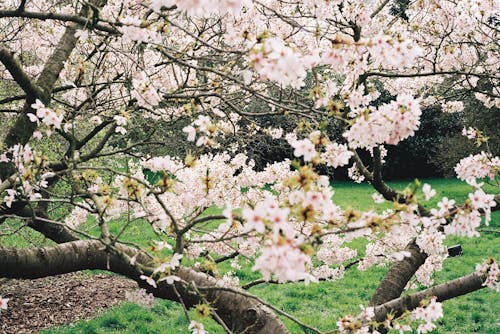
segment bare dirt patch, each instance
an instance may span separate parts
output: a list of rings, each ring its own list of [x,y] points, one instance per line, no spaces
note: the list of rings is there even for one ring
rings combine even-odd
[[[107,309],[121,303],[125,298],[125,291],[136,289],[137,285],[134,281],[122,277],[105,275],[88,275],[76,273],[31,280],[12,280],[0,279],[0,295],[5,298],[10,298],[7,310],[2,310],[0,314],[0,334],[20,334],[35,333],[54,326],[69,324],[82,319],[90,319],[102,313]]]

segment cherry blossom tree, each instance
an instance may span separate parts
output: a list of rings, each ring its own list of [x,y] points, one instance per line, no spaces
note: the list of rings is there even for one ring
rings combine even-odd
[[[391,327],[405,333],[414,322],[421,333],[429,332],[442,314],[440,302],[487,286],[499,291],[497,260],[486,258],[473,274],[433,287],[431,274],[440,268],[448,253],[443,241],[450,235],[477,237],[480,224],[488,224],[500,198],[483,190],[483,182],[497,182],[500,160],[489,151],[487,137],[477,128],[464,129],[464,134],[484,149],[480,154],[464,157],[454,169],[458,178],[470,184],[472,191],[463,203],[443,197],[434,209],[424,204],[437,193],[428,185],[416,183],[401,193],[393,189],[381,178],[386,147],[403,141],[417,132],[423,106],[440,105],[445,113],[463,110],[461,98],[467,92],[494,112],[499,106],[498,1],[382,1],[120,0],[58,1],[2,0],[0,8],[0,86],[3,135],[0,156],[0,227],[7,231],[12,221],[35,230],[54,242],[55,246],[26,248],[0,247],[0,277],[35,278],[88,269],[103,269],[135,279],[142,289],[128,297],[147,307],[153,296],[180,302],[185,310],[196,305],[204,308],[229,333],[289,333],[277,315],[289,317],[306,331],[321,332],[246,291],[256,284],[340,280],[346,270],[365,269],[381,263],[393,263],[360,315],[347,315],[338,321],[338,330],[347,333],[385,332]],[[394,210],[357,212],[338,207],[329,178],[317,172],[322,164],[334,168],[350,165],[349,174],[356,182],[369,182],[378,193],[373,200],[394,202]],[[286,139],[297,160],[275,162],[258,171],[246,155],[248,138],[262,134]],[[150,156],[145,149],[166,144],[154,136],[155,126],[173,126],[185,121],[179,145],[191,145],[192,151],[184,156]],[[242,286],[234,272],[216,275],[217,264],[230,260],[236,269],[244,258],[263,278]],[[155,233],[149,248],[142,248],[123,239],[124,232],[139,224]],[[259,120],[268,115],[296,120],[297,127],[286,134],[279,125],[263,127]],[[324,130],[332,121],[342,125],[342,141],[333,141]],[[429,289],[400,297],[413,276]],[[347,244],[358,237],[369,240],[362,257]],[[192,320],[188,328],[194,333],[205,333],[203,324]],[[147,123],[149,131],[129,135],[136,125]],[[380,101],[381,90],[393,97],[388,103]],[[154,182],[145,176],[146,169],[157,174]],[[90,232],[88,222],[95,222],[99,233]],[[7,307],[8,300],[0,298],[0,310]],[[206,214],[214,206],[221,214]],[[110,229],[110,224],[118,224],[118,231]]]

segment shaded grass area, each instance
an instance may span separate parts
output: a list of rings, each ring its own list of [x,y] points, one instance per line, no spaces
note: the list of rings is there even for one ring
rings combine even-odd
[[[335,329],[338,318],[347,313],[358,313],[360,304],[366,305],[388,267],[375,267],[365,271],[359,271],[354,268],[347,271],[344,279],[332,282],[323,282],[305,287],[303,283],[277,285],[265,284],[250,288],[251,292],[298,318],[304,322],[325,331]],[[187,328],[188,324],[179,305],[169,301],[157,300],[154,308],[149,311],[131,303],[126,303],[93,320],[79,322],[71,326],[57,328],[42,332],[46,334],[107,333],[189,333]],[[482,290],[444,303],[445,318],[439,321],[439,327],[432,333],[482,333],[495,334],[500,331],[500,295],[488,289]],[[476,264],[489,257],[498,257],[499,234],[483,232],[480,238],[451,237],[447,239],[446,245],[462,244],[464,255],[445,260],[443,271],[434,275],[436,284],[473,272]],[[368,184],[355,184],[347,182],[334,182],[335,193],[334,202],[344,208],[351,207],[358,209],[381,209],[391,207],[391,203],[375,205],[371,197],[373,190]],[[426,204],[431,207],[443,196],[463,200],[470,189],[467,184],[454,180],[432,179],[423,181],[431,184],[437,191],[437,196]],[[130,229],[125,232],[125,238],[141,245],[148,245],[154,237],[153,233],[145,233],[140,221],[132,224]],[[259,277],[258,273],[252,272],[248,266],[236,273],[242,282],[247,282]],[[222,329],[210,319],[202,319],[206,329],[211,333],[225,333]],[[299,327],[287,319],[283,320],[292,333],[304,333]],[[413,181],[399,181],[389,183],[400,191]],[[498,231],[500,212],[496,212],[490,227]],[[121,226],[113,224],[111,232],[117,232]],[[485,190],[495,192],[494,188],[487,186]],[[365,243],[359,242],[360,247]]]

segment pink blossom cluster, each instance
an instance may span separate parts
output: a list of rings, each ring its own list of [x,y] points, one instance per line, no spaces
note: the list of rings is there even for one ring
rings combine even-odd
[[[448,235],[458,235],[470,237],[478,237],[480,233],[476,230],[480,226],[481,220],[481,215],[478,211],[474,210],[469,212],[459,209],[457,213],[455,214],[451,223],[445,226],[444,232]]]
[[[436,297],[432,297],[428,305],[426,306],[421,306],[415,309],[411,313],[411,318],[416,321],[423,321],[417,328],[417,333],[427,333],[432,331],[436,326],[433,322],[438,319],[443,317],[442,303],[438,302]]]
[[[262,254],[256,259],[252,270],[258,270],[262,273],[264,280],[270,280],[274,276],[281,282],[304,280],[307,285],[310,281],[316,281],[316,278],[309,273],[309,270],[312,264],[311,262],[311,258],[302,252],[298,246],[291,240],[286,240],[284,241],[279,238],[276,242],[268,242],[267,245],[262,248]]]
[[[375,265],[388,262],[386,261],[402,261],[408,254],[404,249],[412,237],[416,235],[416,229],[407,224],[403,224],[395,226],[380,239],[376,238],[374,234],[370,233],[367,233],[370,242],[366,245],[364,256],[359,263],[358,268],[360,270],[366,270]],[[366,230],[362,230],[360,231],[369,232]]]
[[[178,158],[167,156],[160,156],[156,157],[152,157],[147,160],[141,162],[142,166],[156,172],[159,171],[168,171],[174,173],[178,169],[183,167],[181,162]]]
[[[248,60],[253,66],[262,79],[267,79],[274,81],[283,86],[290,86],[294,88],[299,88],[303,86],[306,75],[306,70],[304,62],[299,53],[295,51],[292,47],[286,45],[284,41],[276,36],[270,38],[266,38],[263,42],[256,45],[248,58]]]
[[[279,127],[277,128],[270,127],[265,129],[264,128],[264,132],[269,135],[272,139],[280,139],[283,135],[283,129]]]
[[[207,146],[220,147],[216,141],[218,136],[223,136],[222,137],[236,134],[240,129],[238,123],[241,118],[237,113],[230,113],[226,119],[226,114],[217,108],[213,108],[212,112],[214,116],[201,115],[189,125],[184,127],[182,131],[187,134],[187,141],[195,141],[197,133],[199,136],[196,142],[196,146]]]
[[[353,148],[369,148],[377,146],[384,143],[395,145],[400,141],[414,134],[420,124],[420,118],[421,112],[419,102],[413,96],[406,94],[399,94],[396,101],[381,106],[377,108],[373,107],[369,107],[357,117],[353,125],[344,134],[349,143],[349,146]]]
[[[374,68],[380,67],[387,68],[400,68],[414,65],[416,59],[423,54],[423,49],[422,49],[410,39],[406,38],[389,36],[383,33],[381,33],[368,40],[366,44],[372,58]]]
[[[61,125],[63,120],[63,114],[58,114],[49,108],[45,107],[45,105],[38,99],[36,99],[36,102],[30,106],[37,112],[35,114],[31,113],[27,114],[31,122],[35,122],[38,126],[40,123],[41,119],[44,124],[49,127],[48,134],[49,136],[52,128],[61,129]]]
[[[478,154],[474,155],[472,154],[460,160],[458,164],[455,167],[455,171],[459,179],[466,181],[472,179],[483,178],[488,177],[493,180],[498,173],[500,169],[500,158],[496,156],[494,157],[490,154],[483,151]]]
[[[262,188],[266,183],[279,185],[282,180],[294,174],[290,169],[287,161],[270,165],[261,172],[254,171],[252,165],[242,153],[231,158],[227,153],[217,155],[203,155],[197,158],[192,165],[188,166],[176,159],[169,157],[157,157],[141,162],[141,165],[155,171],[164,171],[166,179],[170,179],[170,189],[155,195],[141,190],[141,183],[147,183],[140,168],[134,167],[136,171],[132,175],[137,182],[137,188],[133,202],[127,201],[130,189],[125,186],[131,182],[129,178],[118,176],[113,183],[113,187],[118,190],[119,199],[107,200],[108,204],[105,214],[110,217],[114,217],[132,208],[135,217],[143,217],[152,223],[156,229],[163,231],[170,227],[174,219],[179,226],[189,223],[188,217],[192,217],[193,213],[201,214],[204,208],[214,205],[220,206],[243,207],[247,204],[257,205],[260,201],[266,201],[266,216],[261,218],[271,219],[276,226],[282,225],[283,231],[287,230],[287,214],[277,210],[273,212],[267,210],[268,205],[274,205],[278,208],[277,203],[270,198],[270,193]],[[222,242],[211,242],[211,247],[225,253],[229,250]],[[226,222],[217,230],[211,232],[225,234],[231,228],[232,224]],[[231,230],[231,233],[243,233],[243,228]],[[258,219],[254,225],[261,231],[260,223]],[[216,234],[209,236],[211,240],[217,240]],[[162,207],[168,203],[168,212]],[[247,188],[247,192],[242,192],[241,188]],[[257,214],[264,210],[257,209]],[[175,175],[175,179],[170,176]]]
[[[191,320],[189,325],[188,328],[191,332],[191,334],[208,334],[208,332],[204,329],[204,325],[201,323],[194,320]]]
[[[321,155],[321,159],[326,162],[327,166],[333,167],[335,168],[347,165],[349,161],[353,154],[348,148],[345,144],[332,143],[325,146],[325,151]]]
[[[125,292],[125,298],[129,301],[135,303],[141,307],[150,309],[153,308],[154,304],[154,298],[153,294],[149,293],[147,293],[145,289],[136,289],[134,290],[129,291],[131,290]]]
[[[75,229],[79,227],[82,223],[86,221],[88,215],[90,210],[87,206],[80,203],[80,206],[75,206],[71,212],[65,217],[64,221],[65,225],[72,229]]]
[[[357,251],[348,247],[341,247],[344,241],[343,239],[335,235],[329,235],[324,238],[323,243],[317,252],[316,255],[319,260],[328,265],[342,264],[344,261],[348,260],[357,256]]]
[[[426,227],[420,232],[416,241],[417,245],[428,255],[441,255],[446,252],[446,248],[443,243],[445,236],[443,233],[438,230],[438,226],[432,225]]]
[[[374,309],[373,307],[365,307],[360,304],[361,312],[357,316],[347,315],[339,319],[336,323],[340,333],[351,334],[349,333],[361,334],[365,334],[372,333],[379,334],[379,332],[371,327],[369,323],[375,316]]]
[[[306,138],[299,140],[295,140],[289,144],[294,148],[294,156],[299,157],[303,157],[304,161],[309,162],[307,161],[311,161],[317,154],[317,150],[316,152],[315,146],[311,141],[310,139]]]
[[[462,135],[467,137],[469,139],[475,139],[477,137],[477,133],[476,129],[472,128],[473,127],[466,128],[464,127],[462,131]]]
[[[316,147],[315,143],[320,143],[322,134],[318,131],[314,131],[309,134],[308,138],[304,138],[299,141],[295,133],[287,134],[286,138],[288,142],[294,149],[294,155],[297,157],[303,157],[304,161],[308,162],[311,161],[319,155],[321,161],[334,168],[346,165],[349,161],[353,154],[349,149],[347,145],[332,142],[325,137],[324,139],[329,143],[324,146],[324,152],[320,147]]]
[[[133,89],[131,93],[131,96],[136,99],[139,106],[146,108],[153,108],[158,105],[161,100],[161,98],[157,90],[153,85],[148,75],[144,72],[139,72],[132,80]]]
[[[332,281],[336,280],[341,279],[344,277],[345,271],[345,267],[341,266],[334,269],[332,268],[328,265],[322,265],[318,267],[314,267],[314,271],[313,269],[312,275],[318,279]]]
[[[249,231],[254,230],[259,233],[263,234],[266,230],[266,225],[271,228],[275,237],[276,237],[281,233],[291,239],[294,235],[293,227],[288,220],[289,208],[280,208],[278,203],[274,197],[268,196],[264,201],[260,201],[253,209],[249,208],[244,208],[242,212],[242,216],[245,221],[245,228]]]
[[[437,204],[437,205],[439,209],[432,208],[431,211],[431,215],[434,217],[448,217],[450,214],[450,210],[452,210],[453,209],[455,204],[455,200],[451,199],[448,199],[448,197],[443,197]]]
[[[197,146],[205,145],[208,141],[210,136],[214,133],[215,127],[211,118],[207,116],[201,115],[191,124],[185,127],[181,130],[187,134],[187,141],[194,141],[196,137],[196,132],[198,131],[202,133],[203,135],[199,137],[196,143]]]
[[[7,150],[0,155],[0,162],[12,162],[19,171],[20,173],[24,173],[26,170],[25,166],[33,161],[35,157],[35,153],[29,144],[23,145],[17,144]],[[9,158],[8,156],[9,152],[12,156]]]
[[[127,124],[127,118],[121,115],[117,115],[113,116],[113,120],[114,120],[117,126],[116,125],[115,132],[118,133],[119,133],[123,135],[126,134],[127,130],[125,127]]]
[[[448,101],[444,103],[443,102],[442,107],[444,112],[449,113],[454,113],[463,111],[464,107],[464,105],[462,101]]]
[[[498,292],[500,291],[500,271],[497,260],[490,259],[476,266],[476,273],[482,276],[486,277],[482,285],[493,289]]]
[[[491,220],[491,208],[496,206],[496,202],[493,195],[485,193],[483,189],[480,188],[475,190],[475,192],[468,195],[468,198],[474,210],[479,211],[477,212],[482,212],[485,217],[485,223],[488,225]]]
[[[427,286],[432,286],[434,282],[433,277],[434,273],[442,270],[443,262],[447,257],[447,253],[442,252],[444,253],[440,254],[434,254],[427,257],[423,265],[419,267],[419,268],[415,274],[416,281],[420,284]],[[409,284],[409,287],[415,287],[418,285]]]
[[[427,333],[436,328],[435,321],[443,316],[442,303],[438,302],[435,296],[428,301],[421,302],[422,305],[411,311],[409,315],[404,315],[399,318],[388,318],[380,324],[389,329],[396,329],[401,334],[407,331],[411,332],[413,328],[409,325],[413,322],[418,323],[417,333]],[[340,332],[346,334],[350,333],[361,334],[380,334],[373,322],[375,315],[374,308],[360,306],[362,310],[357,316],[347,315],[337,321],[337,326]]]
[[[425,200],[427,201],[436,195],[436,190],[432,189],[430,185],[426,183],[425,183],[422,188],[422,192],[424,193]]]
[[[476,93],[475,94],[475,98],[481,102],[488,108],[494,108],[492,107],[500,108],[500,98],[496,97],[492,97],[489,95],[478,92]],[[494,89],[498,91],[498,87]]]
[[[122,38],[125,43],[135,42],[140,43],[152,43],[157,44],[161,43],[162,38],[158,32],[154,30],[152,26],[142,26],[143,22],[140,18],[132,16],[127,16],[120,19],[121,26],[118,27],[118,29],[122,35]]]
[[[225,273],[219,282],[217,282],[217,285],[223,287],[232,288],[241,286],[240,285],[240,280],[239,278],[234,271],[230,271],[226,273]]]
[[[348,174],[349,178],[353,180],[354,182],[359,183],[363,182],[365,180],[365,176],[361,174],[357,167],[355,163],[354,162],[352,166],[348,168]]]
[[[149,6],[152,9],[159,12],[163,6],[168,8],[175,5],[182,11],[186,11],[189,16],[208,17],[215,14],[222,15],[227,13],[238,14],[244,6],[248,6],[251,5],[250,0],[217,0],[213,1],[207,0],[152,0]]]
[[[35,201],[41,198],[40,190],[48,186],[48,179],[52,178],[55,174],[52,172],[45,172],[42,166],[36,163],[35,159],[37,155],[35,151],[31,148],[29,144],[23,145],[18,144],[10,148],[0,155],[0,162],[12,162],[17,170],[17,173],[14,182],[15,186],[6,188],[5,190],[6,194],[3,199],[3,201],[7,207],[11,207],[17,196],[31,201]],[[41,159],[38,156],[38,159],[41,163]],[[0,184],[2,184],[2,180],[0,180]]]

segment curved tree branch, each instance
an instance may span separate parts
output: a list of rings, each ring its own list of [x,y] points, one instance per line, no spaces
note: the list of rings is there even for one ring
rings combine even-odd
[[[58,13],[53,13],[49,12],[47,13],[27,11],[11,10],[0,10],[0,18],[7,17],[28,18],[32,19],[45,20],[57,20],[65,22],[72,22],[82,26],[88,26],[94,29],[98,30],[112,34],[119,34],[119,31],[113,27],[93,22],[87,19],[82,15],[77,16],[73,15]]]
[[[0,61],[5,67],[9,72],[18,85],[22,88],[26,95],[31,96],[37,98],[42,96],[42,92],[37,85],[35,85],[16,60],[13,53],[9,50],[4,47],[0,47]]]
[[[485,278],[473,273],[433,287],[413,294],[400,297],[375,307],[374,311],[376,321],[380,322],[384,321],[388,313],[395,315],[396,317],[402,314],[407,310],[413,310],[419,306],[420,301],[431,296],[436,296],[438,301],[440,302],[466,294],[484,288],[483,283]]]
[[[201,303],[205,300],[209,302],[217,315],[233,333],[260,334],[290,334],[274,313],[255,299],[245,296],[246,292],[242,289],[240,294],[230,291],[218,291],[218,280],[206,274],[185,267],[181,267],[174,273],[184,281],[176,283],[175,288],[164,281],[158,283],[157,288],[152,287],[139,277],[144,274],[150,275],[155,268],[149,266],[149,259],[146,254],[128,246],[120,245],[115,245],[113,250],[107,248],[100,240],[81,240],[50,247],[28,248],[0,247],[0,277],[17,278],[37,278],[89,269],[96,269],[107,270],[130,278],[157,297],[177,301],[181,297],[184,304],[188,307]],[[196,287],[214,287],[201,297],[196,291]],[[137,265],[131,265],[129,260],[133,256],[137,257]]]

